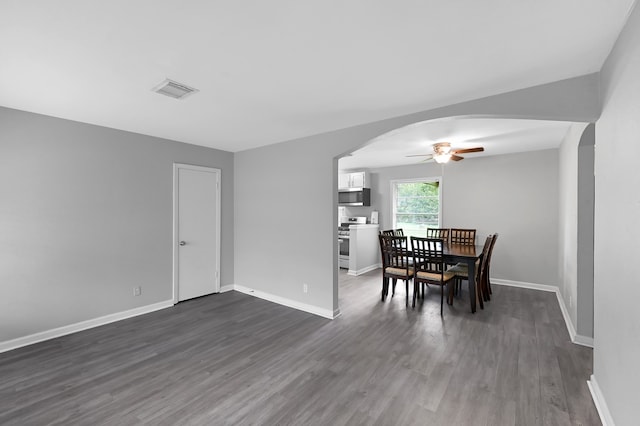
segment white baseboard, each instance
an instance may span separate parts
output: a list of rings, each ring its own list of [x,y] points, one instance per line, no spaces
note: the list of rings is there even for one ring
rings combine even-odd
[[[572,342],[579,345],[588,347],[593,349],[594,347],[594,338],[577,334],[572,338]]]
[[[615,426],[612,417],[605,400],[601,390],[598,384],[594,375],[591,375],[590,379],[587,383],[593,400],[601,420],[603,426]]]
[[[330,319],[335,319],[341,314],[339,309],[332,311],[289,299],[240,285],[235,284],[233,289],[242,293],[263,299],[272,302],[319,316]]]
[[[347,273],[349,275],[354,276],[358,276],[371,271],[381,268],[383,266],[380,264],[376,264],[369,266],[356,271],[349,269]]]
[[[567,308],[559,288],[555,286],[515,281],[493,278],[490,279],[492,284],[516,287],[544,291],[555,293],[569,334],[571,339],[572,343],[588,347],[593,348],[594,342],[592,337],[578,335],[573,324]]]
[[[490,278],[491,284],[495,284],[499,285],[515,287],[544,291],[552,292],[557,293],[559,289],[556,286],[540,284],[530,283],[517,281],[507,280],[495,278]]]
[[[220,291],[220,293],[228,292],[229,291],[233,291],[234,289],[234,285],[232,284],[230,285],[221,286]]]
[[[64,326],[49,330],[6,341],[0,343],[0,353],[26,346],[43,341],[59,337],[103,325],[152,312],[174,306],[173,300],[165,301],[128,310]]]

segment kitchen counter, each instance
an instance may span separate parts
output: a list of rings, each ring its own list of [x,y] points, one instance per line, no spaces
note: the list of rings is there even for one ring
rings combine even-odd
[[[348,275],[357,276],[381,267],[381,261],[378,237],[379,231],[379,224],[354,224],[349,227],[350,234],[349,251],[349,262]]]

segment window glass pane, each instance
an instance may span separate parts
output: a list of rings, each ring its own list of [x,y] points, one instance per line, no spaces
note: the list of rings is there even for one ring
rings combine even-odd
[[[405,235],[422,237],[426,236],[426,229],[432,227],[439,227],[439,216],[440,212],[439,197],[439,181],[425,181],[423,182],[399,182],[395,183],[395,197],[394,202],[395,208],[394,227],[403,229]]]

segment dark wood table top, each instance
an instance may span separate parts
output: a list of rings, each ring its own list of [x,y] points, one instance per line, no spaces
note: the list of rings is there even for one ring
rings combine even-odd
[[[448,244],[445,243],[443,246],[443,254],[446,256],[466,257],[479,258],[481,255],[483,250],[483,246],[479,245],[470,245]]]

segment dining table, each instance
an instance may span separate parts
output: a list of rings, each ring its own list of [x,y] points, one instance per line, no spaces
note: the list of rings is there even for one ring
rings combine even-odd
[[[476,261],[479,265],[483,256],[483,250],[484,246],[480,245],[475,245],[453,244],[443,241],[442,244],[444,263],[448,265],[454,265],[458,263],[466,263],[468,270],[468,281],[471,310],[472,314],[476,312],[478,303],[483,310],[484,304],[481,295],[478,294],[477,289],[480,283],[476,283]],[[402,244],[403,252],[411,259],[412,253],[409,240],[405,239]]]
[[[479,298],[476,290],[479,283],[476,283],[476,262],[481,261],[483,254],[483,245],[466,245],[443,243],[442,247],[444,260],[446,264],[466,263],[468,268],[468,281],[471,306],[471,312],[475,314],[478,301],[481,308],[484,309],[482,297]]]

